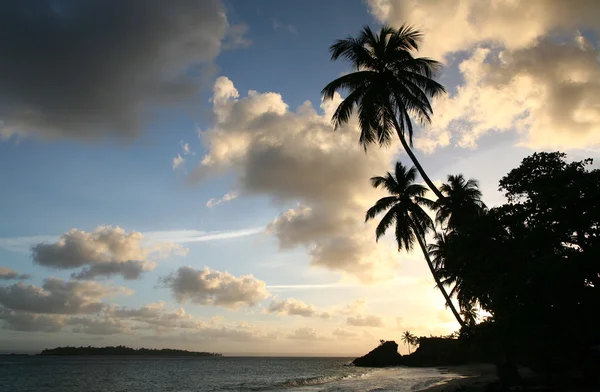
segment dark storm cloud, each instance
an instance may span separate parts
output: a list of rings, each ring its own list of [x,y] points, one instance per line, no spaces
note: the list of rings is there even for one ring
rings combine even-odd
[[[194,96],[200,86],[206,67],[221,50],[221,42],[226,36],[234,43],[243,39],[237,30],[229,31],[225,12],[219,0],[147,0],[143,1],[101,0],[60,0],[52,1],[21,0],[0,2],[0,122],[0,138],[18,134],[34,134],[45,138],[72,137],[83,139],[94,139],[108,135],[127,139],[136,135],[150,105],[180,102]]]

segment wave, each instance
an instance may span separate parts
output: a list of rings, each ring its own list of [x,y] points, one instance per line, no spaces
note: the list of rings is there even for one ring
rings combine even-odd
[[[363,373],[359,373],[347,375],[313,376],[315,377],[300,377],[294,378],[272,385],[269,389],[283,389],[303,387],[320,385],[343,381],[358,378],[362,378],[366,376],[371,372],[366,371]]]

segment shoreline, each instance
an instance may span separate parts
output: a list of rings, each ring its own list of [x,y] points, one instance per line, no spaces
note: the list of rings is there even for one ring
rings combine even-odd
[[[451,379],[440,384],[433,385],[419,392],[442,392],[467,391],[471,392],[479,391],[483,391],[488,384],[498,381],[495,366],[490,364],[473,364],[469,365],[454,366],[442,367],[436,367],[442,374],[451,373],[459,375],[461,377]]]

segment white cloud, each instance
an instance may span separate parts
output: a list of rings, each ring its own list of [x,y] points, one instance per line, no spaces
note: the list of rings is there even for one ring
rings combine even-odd
[[[290,111],[280,95],[272,92],[262,93],[251,91],[243,99],[228,78],[221,77],[215,82],[212,99],[216,122],[213,128],[202,132],[203,141],[208,152],[191,174],[190,181],[199,182],[209,176],[230,172],[237,174],[239,191],[245,194],[267,195],[277,203],[287,201],[300,203],[298,207],[283,213],[268,225],[268,231],[278,237],[282,249],[304,247],[308,252],[312,264],[356,276],[365,282],[389,279],[398,264],[398,258],[384,246],[376,246],[374,239],[374,224],[364,224],[364,212],[380,193],[372,189],[368,181],[371,176],[385,172],[394,155],[394,149],[373,149],[366,155],[358,144],[359,126],[354,122],[335,132],[329,120],[341,98],[321,105],[322,116],[306,101],[296,112]]]
[[[359,315],[355,316],[347,317],[346,323],[349,325],[359,327],[383,327],[383,321],[381,317],[377,315]]]
[[[506,47],[511,50],[534,46],[540,38],[552,32],[576,31],[587,28],[598,29],[600,17],[600,3],[594,0],[527,0],[523,1],[499,0],[488,2],[477,0],[449,1],[445,0],[368,0],[369,9],[379,20],[397,26],[407,22],[425,33],[422,51],[425,55],[439,58],[456,51],[470,50],[479,43],[489,42]]]
[[[164,287],[170,288],[177,301],[181,303],[188,302],[200,305],[209,305],[222,306],[228,308],[238,308],[244,306],[253,306],[269,296],[265,283],[251,275],[236,277],[227,272],[212,270],[206,267],[202,270],[198,270],[191,267],[182,267],[165,277],[161,278],[161,282]]]
[[[317,310],[313,305],[305,303],[304,301],[293,298],[280,299],[274,298],[266,310],[267,313],[273,313],[293,316],[295,315],[305,317],[314,317],[328,319],[333,316],[330,312]]]
[[[137,232],[126,232],[121,227],[101,226],[93,232],[86,232],[75,229],[61,235],[56,243],[40,243],[32,247],[32,256],[34,263],[44,266],[59,269],[70,269],[85,267],[78,273],[73,273],[73,277],[80,279],[91,279],[101,276],[107,277],[115,275],[121,275],[126,279],[138,279],[143,272],[153,270],[156,264],[148,259],[149,257],[158,258],[166,258],[172,254],[185,255],[188,251],[179,245],[167,242],[158,242],[145,246],[143,233]]]
[[[591,49],[581,49],[575,42],[559,44],[543,40],[534,47],[509,52],[478,48],[469,57],[461,63],[459,68],[466,82],[453,97],[436,102],[433,124],[416,142],[419,147],[431,153],[438,146],[448,145],[453,142],[462,147],[475,148],[479,138],[490,131],[507,131],[515,129],[519,132],[521,144],[534,148],[572,148],[595,147],[600,146],[600,63],[597,59],[598,51]]]
[[[234,199],[238,197],[238,193],[233,191],[225,194],[222,198],[218,199],[212,198],[207,201],[206,206],[206,207],[211,208],[225,203]]]
[[[172,167],[174,170],[179,168],[183,166],[185,163],[185,158],[180,155],[182,154],[178,154],[172,161]]]
[[[526,1],[498,0],[491,3],[475,0],[455,1],[433,0],[368,0],[370,11],[380,20],[396,26],[406,22],[414,25],[425,34],[421,53],[440,59],[445,56],[450,64],[466,51],[470,57],[460,62],[459,70],[464,80],[457,88],[455,95],[434,102],[433,126],[419,135],[415,141],[417,147],[429,153],[440,147],[455,145],[466,148],[475,148],[480,137],[492,131],[517,131],[520,145],[536,149],[562,149],[596,147],[600,144],[600,64],[596,45],[588,41],[581,31],[600,33],[600,3],[593,0],[578,0],[571,2],[560,0],[530,0]]]
[[[31,276],[27,274],[20,274],[16,271],[9,268],[4,267],[0,267],[0,280],[25,280],[30,278]]]

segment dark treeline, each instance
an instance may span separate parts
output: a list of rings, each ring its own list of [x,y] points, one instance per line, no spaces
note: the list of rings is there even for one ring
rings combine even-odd
[[[392,171],[371,179],[372,185],[387,192],[389,196],[379,199],[366,213],[366,221],[381,217],[374,236],[378,239],[387,232],[393,232],[399,250],[420,250],[448,307],[460,325],[459,340],[479,349],[497,366],[501,389],[523,386],[517,365],[527,366],[542,377],[546,384],[564,391],[580,382],[600,386],[600,324],[597,314],[600,309],[600,170],[591,168],[592,160],[569,161],[565,154],[542,152],[531,155],[499,181],[499,189],[506,196],[506,204],[490,208],[484,205],[477,180],[463,178],[461,174],[449,175],[445,184],[438,188],[430,179],[412,151],[413,118],[427,125],[434,114],[430,99],[445,93],[445,88],[434,80],[441,66],[437,61],[416,56],[422,34],[406,24],[397,29],[385,25],[376,33],[366,26],[358,36],[339,40],[330,46],[331,60],[346,59],[353,71],[331,82],[323,89],[324,99],[332,99],[337,91],[346,96],[331,119],[337,128],[351,120],[353,113],[357,115],[361,132],[359,141],[367,150],[372,144],[388,145],[396,135],[415,167],[407,167],[398,161]],[[409,348],[419,341],[408,332],[403,340]],[[480,309],[492,315],[481,321],[477,318]],[[418,173],[428,186],[419,184]],[[433,201],[427,198],[429,191],[436,197]]]
[[[74,347],[69,346],[65,347],[59,347],[52,349],[45,349],[37,355],[76,355],[95,356],[99,355],[132,356],[189,356],[196,357],[217,356],[221,356],[221,354],[205,352],[196,352],[184,350],[168,349],[150,349],[144,348],[136,349],[124,346],[93,347],[89,346],[85,347]]]

